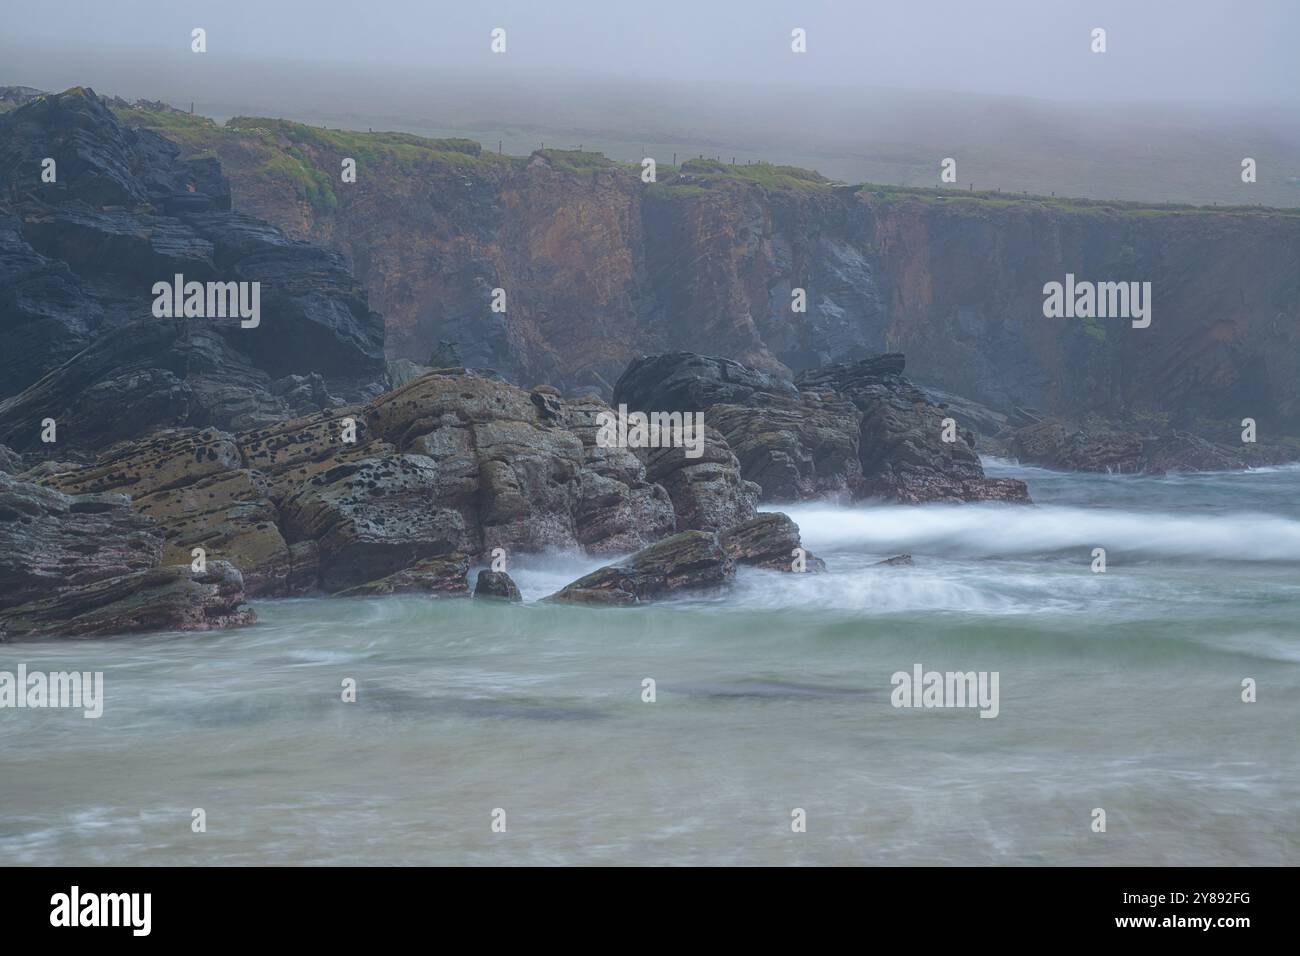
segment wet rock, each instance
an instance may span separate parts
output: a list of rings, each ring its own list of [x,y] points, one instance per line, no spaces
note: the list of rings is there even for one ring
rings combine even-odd
[[[380,579],[337,592],[336,596],[348,597],[419,593],[440,596],[464,596],[468,594],[467,574],[470,560],[463,554],[454,554],[419,560],[397,572]]]
[[[270,391],[282,399],[293,414],[301,415],[342,405],[342,401],[329,393],[327,381],[320,373],[313,372],[305,375],[288,375],[271,383]]]
[[[912,566],[914,563],[912,555],[904,553],[877,562],[872,566]]]
[[[65,589],[50,597],[0,611],[0,619],[9,640],[54,636],[71,637],[99,636],[149,631],[178,630],[202,631],[255,624],[256,613],[245,604],[241,573],[226,561],[209,562],[204,572],[195,572],[188,566],[168,566],[99,580],[87,585]]]
[[[802,549],[798,525],[785,514],[778,512],[767,512],[726,530],[720,536],[721,547],[736,563],[780,571],[795,572],[798,552],[802,552],[804,572],[820,573],[826,570],[825,561]]]
[[[645,465],[633,451],[620,447],[604,447],[597,443],[597,416],[611,411],[604,402],[593,396],[565,402],[566,427],[582,442],[583,454],[581,487],[574,511],[575,534],[580,544],[590,553],[624,554],[641,548],[678,530],[673,500],[664,487],[647,480]]]
[[[857,498],[865,492],[858,452],[861,415],[852,403],[831,393],[803,392],[796,401],[786,395],[756,394],[748,405],[715,405],[707,410],[706,420],[721,431],[740,463],[743,476],[761,486],[763,501],[795,501],[826,497]]]
[[[546,600],[555,602],[606,605],[631,605],[678,592],[716,587],[734,577],[735,564],[723,549],[714,533],[693,530],[678,533],[638,552],[619,564],[603,567],[573,582]]]
[[[151,519],[132,510],[127,496],[109,493],[71,495],[0,474],[0,627],[10,638],[59,635],[89,635],[163,629],[209,629],[251,623],[256,617],[245,607],[242,575],[227,562],[209,562],[203,573],[192,573],[189,566],[160,567],[164,533]]]
[[[987,500],[1028,501],[1027,489],[1021,481],[986,478],[974,447],[974,434],[964,431],[955,442],[942,442],[944,411],[902,375],[904,356],[894,353],[804,371],[790,382],[728,360],[681,353],[638,359],[615,387],[615,399],[638,411],[674,410],[702,412],[707,427],[716,427],[738,458],[743,478],[759,483],[764,501],[800,500],[830,495],[852,499],[875,496],[906,502]]]
[[[479,572],[475,583],[474,594],[475,598],[486,598],[518,602],[522,601],[521,593],[512,578],[505,572],[484,569]]]

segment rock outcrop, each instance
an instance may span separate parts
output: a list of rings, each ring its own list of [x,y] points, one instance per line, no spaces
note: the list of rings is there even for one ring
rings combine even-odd
[[[721,547],[717,533],[691,530],[676,534],[644,549],[622,562],[601,568],[573,582],[546,599],[550,602],[595,605],[624,606],[660,598],[678,592],[711,588],[724,584],[735,575],[735,563]]]
[[[477,577],[474,590],[474,598],[502,600],[513,603],[522,602],[522,596],[517,585],[507,572],[485,569],[480,571]]]
[[[348,406],[237,434],[216,429],[171,428],[109,447],[93,463],[47,475],[42,481],[66,493],[130,495],[133,509],[157,523],[165,563],[189,562],[194,548],[243,569],[249,594],[344,593],[465,593],[468,562],[489,559],[497,547],[512,553],[581,549],[594,554],[627,554],[689,527],[723,530],[753,517],[756,488],[743,481],[723,438],[713,435],[701,459],[653,458],[661,483],[654,482],[635,450],[597,444],[595,418],[606,405],[592,398],[567,401],[544,391],[528,391],[460,369],[433,371],[363,405]]]
[[[1056,419],[1043,419],[1016,427],[1008,427],[996,439],[1004,443],[1008,454],[1021,462],[1059,470],[1127,474],[1163,474],[1172,472],[1224,471],[1292,461],[1300,457],[1300,442],[1292,439],[1262,444],[1210,440],[1191,433],[1159,424],[1128,424],[1094,420],[1083,424],[1072,424]]]
[[[131,509],[128,498],[118,494],[66,495],[56,490],[0,475],[0,634],[10,640],[35,637],[108,635],[153,630],[205,630],[253,623],[256,617],[244,603],[243,579],[238,569],[225,561],[211,561],[199,572],[186,565],[161,566],[162,533],[153,520]]]
[[[826,570],[825,561],[803,549],[797,524],[785,514],[778,512],[767,512],[723,531],[719,539],[721,547],[737,564],[748,565],[779,571],[820,573]]]
[[[716,428],[737,455],[743,477],[760,485],[764,501],[799,500],[836,494],[847,498],[880,497],[905,502],[997,500],[1027,502],[1029,497],[1023,481],[986,478],[975,449],[975,437],[969,430],[953,431],[953,441],[945,441],[944,412],[904,376],[904,356],[890,353],[850,364],[830,365],[803,373],[790,383],[726,359],[675,353],[634,360],[615,385],[614,402],[640,412],[701,412],[707,427]]]

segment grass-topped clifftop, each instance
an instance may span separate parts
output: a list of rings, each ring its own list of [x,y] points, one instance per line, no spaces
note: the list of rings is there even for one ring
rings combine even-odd
[[[318,208],[334,208],[339,157],[352,157],[360,167],[378,167],[385,176],[428,175],[432,167],[463,173],[499,174],[541,163],[558,172],[586,174],[604,171],[638,183],[642,164],[609,159],[602,152],[551,148],[538,149],[528,156],[500,155],[465,137],[430,138],[404,132],[347,130],[320,127],[285,119],[239,116],[220,124],[207,117],[176,110],[160,103],[114,101],[111,107],[126,124],[153,129],[181,144],[193,155],[216,155],[233,173],[258,174],[293,186],[299,196]],[[817,192],[848,188],[865,201],[884,204],[914,202],[971,213],[1035,205],[1081,215],[1143,217],[1198,214],[1300,217],[1300,210],[1258,206],[1205,205],[1088,199],[992,191],[972,191],[951,187],[916,187],[864,184],[855,186],[834,182],[816,171],[766,162],[732,163],[698,157],[674,166],[659,162],[656,182],[646,187],[651,196],[669,201],[704,197],[726,185],[752,185],[771,191]]]
[[[1145,203],[1125,201],[1048,196],[1020,193],[963,190],[952,187],[911,187],[865,184],[857,187],[856,193],[865,200],[880,203],[916,202],[974,212],[988,210],[1022,207],[1030,204],[1051,207],[1064,212],[1084,215],[1150,218],[1172,215],[1188,215],[1224,214],[1275,217],[1300,217],[1300,210],[1248,205],[1203,205],[1172,203]]]

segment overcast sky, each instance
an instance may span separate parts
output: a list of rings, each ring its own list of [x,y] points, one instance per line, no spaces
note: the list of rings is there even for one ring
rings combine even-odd
[[[1198,104],[1295,105],[1300,99],[1300,8],[1298,0],[719,0],[153,0],[41,0],[20,5],[7,0],[0,46],[0,82],[56,87],[89,81],[82,72],[132,60],[141,74],[154,69],[157,87],[176,88],[176,71],[204,69],[211,80],[249,60],[273,58],[391,69],[407,67],[504,78],[559,73],[614,74],[628,81],[664,77],[688,81],[891,87],[1007,94],[1070,100],[1182,100]],[[198,25],[208,30],[208,55],[189,61],[190,30]],[[497,57],[489,52],[489,31],[506,28],[508,53]],[[791,54],[790,31],[797,26],[807,30],[808,53]],[[1107,29],[1107,53],[1090,52],[1092,28]]]

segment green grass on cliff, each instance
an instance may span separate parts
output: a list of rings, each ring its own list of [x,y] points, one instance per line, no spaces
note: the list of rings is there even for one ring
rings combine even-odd
[[[890,186],[866,184],[859,187],[858,194],[863,198],[874,202],[891,203],[910,201],[974,212],[993,209],[1022,207],[1028,204],[1047,205],[1065,212],[1095,216],[1121,216],[1139,218],[1156,218],[1169,215],[1219,213],[1248,214],[1274,216],[1300,216],[1300,209],[1280,209],[1271,207],[1244,205],[1228,205],[1160,204],[1036,195],[1032,194],[961,190],[956,188]]]
[[[153,128],[187,147],[190,155],[216,155],[224,162],[253,163],[256,170],[270,179],[292,185],[298,195],[318,209],[329,210],[338,205],[333,185],[337,180],[340,157],[356,158],[359,166],[379,167],[386,176],[427,175],[432,167],[467,173],[505,172],[527,166],[540,155],[554,171],[584,174],[607,171],[620,176],[640,177],[640,164],[612,161],[597,151],[541,149],[528,156],[498,155],[468,137],[430,138],[402,132],[366,132],[318,127],[289,120],[260,117],[234,117],[221,126],[207,117],[176,111],[137,107],[116,107],[117,114],[129,125]],[[944,188],[864,184],[858,187],[858,196],[872,203],[914,202],[970,213],[1039,204],[1079,215],[1154,218],[1171,215],[1216,213],[1300,217],[1300,209],[1229,205],[1157,204]],[[658,165],[658,182],[647,187],[650,196],[665,200],[691,200],[708,196],[716,185],[754,185],[770,191],[826,190],[838,185],[816,171],[762,162],[734,165],[711,158],[685,159],[680,166]]]
[[[828,188],[832,182],[817,172],[792,166],[777,165],[765,162],[744,164],[729,164],[710,159],[696,159],[684,162],[680,168],[682,175],[709,180],[734,181],[753,183],[771,190]]]

